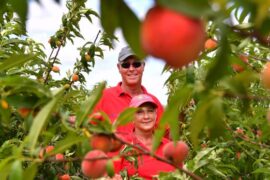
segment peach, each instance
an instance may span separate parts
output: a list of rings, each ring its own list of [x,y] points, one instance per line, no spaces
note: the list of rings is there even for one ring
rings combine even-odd
[[[261,73],[261,79],[262,83],[266,89],[267,88],[270,89],[270,62],[267,62],[264,67]]]
[[[73,74],[72,77],[72,81],[74,81],[74,82],[79,80],[79,76],[77,74]]]
[[[64,160],[64,155],[60,153],[59,153],[55,155],[55,159],[58,161],[60,161]]]
[[[57,73],[58,71],[59,73],[60,69],[58,66],[53,66],[52,69],[52,71]]]
[[[163,149],[163,154],[166,159],[170,160],[177,165],[181,165],[183,161],[184,161],[188,154],[189,149],[188,145],[184,142],[183,141],[179,141],[174,144],[174,142],[170,142],[165,145]]]
[[[93,149],[97,149],[102,151],[105,152],[109,152],[111,149],[111,144],[112,142],[110,136],[103,134],[97,134],[93,135],[90,139],[90,145]]]
[[[212,50],[216,48],[218,44],[217,45],[217,41],[211,38],[210,38],[206,40],[204,46],[206,50]]]
[[[167,64],[175,68],[179,68],[188,64],[193,61],[198,57],[200,52],[203,50],[205,39],[204,23],[199,19],[192,18],[180,13],[162,6],[155,6],[147,12],[145,19],[142,23],[140,34],[141,41],[143,50],[147,53],[155,57],[163,59]]]
[[[50,153],[54,148],[54,146],[50,145],[51,146],[47,146],[45,149],[45,152],[48,153]]]
[[[94,150],[89,152],[85,155],[83,162],[82,160],[82,162],[81,166],[83,174],[88,177],[93,178],[97,178],[101,177],[105,174],[106,170],[106,167],[107,159],[103,159],[101,158],[105,158],[108,156],[102,151],[98,150]],[[101,159],[98,159],[99,158]]]
[[[18,114],[19,112],[20,116],[24,118],[28,116],[31,111],[31,109],[30,108],[22,107],[18,109]]]
[[[70,180],[71,179],[69,175],[67,174],[66,174],[59,176],[58,179],[61,180]]]

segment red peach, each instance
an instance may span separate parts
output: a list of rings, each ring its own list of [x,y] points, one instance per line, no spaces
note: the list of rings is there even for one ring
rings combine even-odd
[[[167,64],[175,68],[179,68],[188,64],[196,59],[203,48],[205,39],[204,23],[199,19],[192,18],[185,15],[181,13],[165,7],[159,6],[155,6],[147,12],[144,22],[142,22],[141,31],[140,31],[142,47],[145,52],[155,57],[163,59]]]
[[[163,154],[165,158],[172,161],[177,165],[179,165],[184,161],[188,154],[189,149],[188,145],[184,142],[183,141],[179,141],[174,144],[174,142],[170,142],[165,145],[163,150]]]
[[[82,162],[81,166],[83,174],[88,177],[93,178],[97,178],[101,177],[105,174],[106,170],[106,167],[107,159],[96,159],[99,158],[105,158],[108,156],[102,151],[98,150],[94,150],[89,152],[85,155],[83,162],[82,160]]]

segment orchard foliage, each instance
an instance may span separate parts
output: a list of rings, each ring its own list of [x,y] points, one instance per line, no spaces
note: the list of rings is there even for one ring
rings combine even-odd
[[[105,82],[98,84],[94,89],[90,90],[85,86],[86,76],[94,67],[96,61],[103,58],[103,47],[113,48],[112,43],[117,38],[113,36],[116,28],[120,28],[126,40],[134,51],[141,57],[147,56],[141,45],[140,38],[140,27],[142,22],[123,0],[106,1],[100,1],[100,15],[85,6],[86,0],[68,0],[66,4],[68,11],[62,18],[62,24],[55,34],[48,38],[52,51],[48,56],[44,52],[43,45],[33,40],[27,34],[25,26],[28,4],[26,0],[1,0],[0,5],[0,128],[0,177],[4,179],[53,179],[65,176],[81,179],[87,178],[82,173],[81,164],[86,154],[93,148],[89,140],[94,134],[103,134],[111,140],[117,138],[114,134],[117,127],[131,121],[135,109],[128,109],[121,114],[115,123],[111,124],[106,114],[90,115],[105,86]],[[206,179],[268,179],[270,175],[269,111],[269,89],[262,85],[260,74],[269,58],[270,30],[269,1],[214,0],[210,1],[184,0],[156,0],[156,4],[193,18],[201,19],[205,23],[207,38],[216,41],[214,48],[206,48],[201,51],[198,58],[185,67],[174,69],[169,66],[164,67],[164,71],[169,72],[170,76],[166,82],[169,96],[165,112],[155,133],[154,150],[158,145],[167,125],[170,127],[171,136],[174,141],[183,140],[189,144],[189,154],[185,162],[185,169],[169,173],[160,173],[160,179],[172,178],[187,179],[199,177]],[[64,61],[58,58],[58,54],[64,49],[67,42],[73,43],[75,38],[82,38],[79,21],[84,17],[92,24],[92,18],[99,18],[105,32],[98,32],[94,40],[87,42],[78,47],[78,57],[74,61],[72,72],[67,72],[65,77],[58,81],[53,78],[52,73],[57,73],[62,70],[56,67]],[[121,152],[128,155],[136,153],[132,147],[128,146]],[[111,160],[108,159],[107,171],[109,176],[113,176]],[[76,121],[71,120],[71,115],[76,115]],[[136,158],[127,157],[136,164]],[[241,66],[241,70],[237,69],[235,65]],[[125,171],[120,174],[125,177]]]

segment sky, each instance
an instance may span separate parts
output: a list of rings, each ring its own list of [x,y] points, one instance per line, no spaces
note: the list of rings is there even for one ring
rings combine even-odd
[[[35,1],[30,1],[27,24],[28,35],[35,40],[45,45],[45,51],[48,57],[51,50],[48,43],[49,37],[55,33],[59,29],[62,15],[68,11],[65,5],[65,0],[62,0],[61,4],[56,4],[51,0],[40,0],[42,5],[38,5]],[[107,81],[107,86],[114,86],[121,81],[121,77],[116,66],[117,62],[118,54],[121,48],[127,45],[120,30],[118,29],[115,34],[120,40],[115,42],[115,47],[112,51],[107,48],[104,49],[104,59],[96,59],[96,65],[90,73],[86,75],[87,83],[86,85],[88,89],[92,89],[95,84],[102,81]],[[86,19],[82,19],[80,23],[81,32],[85,39],[86,40],[77,39],[73,45],[69,41],[65,47],[61,49],[58,57],[61,61],[60,70],[60,75],[56,74],[52,75],[56,80],[66,75],[66,71],[71,70],[75,61],[79,56],[79,52],[76,47],[82,46],[86,41],[93,41],[98,31],[103,29],[100,26],[100,22],[98,18],[93,18],[93,24],[89,23]],[[153,94],[160,100],[163,105],[167,105],[167,88],[163,85],[169,75],[168,73],[162,75],[162,70],[164,66],[164,62],[149,56],[146,60],[146,65],[143,77],[143,84],[149,92]],[[143,19],[148,9],[153,5],[153,1],[144,1],[126,0],[129,7],[137,14],[140,19]],[[99,0],[87,0],[86,7],[94,10],[99,13]]]

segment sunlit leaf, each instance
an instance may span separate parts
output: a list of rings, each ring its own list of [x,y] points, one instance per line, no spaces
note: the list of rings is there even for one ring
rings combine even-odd
[[[60,153],[67,149],[73,145],[77,144],[85,140],[85,137],[81,136],[83,137],[78,136],[78,134],[70,133],[64,138],[64,139],[59,141],[56,143],[54,149],[47,155],[53,154]]]
[[[28,11],[28,0],[8,0],[9,2],[12,6],[15,11],[15,13],[16,11],[21,19],[23,26],[25,27],[26,20]]]
[[[0,71],[8,70],[9,69],[15,67],[17,67],[23,64],[28,61],[33,59],[36,56],[34,55],[12,55],[12,56],[0,63]]]
[[[179,114],[182,109],[190,100],[191,96],[193,92],[193,86],[189,85],[185,85],[185,86],[178,87],[178,88],[172,98],[171,97],[172,100],[168,105],[165,110],[159,123],[158,129],[156,131],[154,135],[154,139],[153,146],[152,150],[155,151],[159,144],[167,126],[165,126],[169,124],[170,132],[172,139],[175,141],[179,140],[179,131],[180,133],[179,124]]]
[[[116,127],[125,125],[132,121],[134,119],[134,115],[137,109],[138,108],[127,108],[129,109],[125,109],[119,116],[116,121],[115,121],[113,126],[116,128]]]
[[[39,136],[43,128],[46,126],[47,122],[51,116],[51,113],[56,110],[55,108],[58,102],[61,100],[64,89],[61,89],[52,99],[52,100],[47,103],[39,112],[34,119],[33,122],[32,126],[31,126],[29,134],[26,140],[27,141],[30,148],[32,150],[34,149],[37,142]]]
[[[104,29],[108,34],[112,36],[113,35],[115,30],[119,25],[119,16],[118,7],[120,3],[120,1],[119,0],[115,0],[113,1],[100,1],[101,21],[101,23]]]
[[[23,178],[30,180],[33,180],[34,179],[38,168],[38,164],[37,163],[33,163],[29,165],[23,172]]]
[[[124,1],[121,1],[120,6],[118,10],[120,14],[119,15],[119,22],[120,26],[122,29],[123,34],[126,40],[130,46],[131,48],[140,59],[143,59],[145,56],[145,54],[141,47],[140,38],[140,25],[141,23],[137,16],[134,13],[126,4]]]
[[[15,160],[12,164],[9,177],[10,180],[21,180],[23,179],[22,174],[23,176],[22,162],[19,160]]]
[[[200,17],[203,15],[209,14],[211,11],[209,4],[209,1],[205,0],[180,0],[182,1],[176,0],[158,0],[157,2],[162,5],[180,12],[183,12],[189,16]]]
[[[103,89],[105,88],[106,84],[107,83],[103,82],[98,85],[98,86],[90,96],[81,106],[78,112],[77,111],[76,127],[79,127],[83,122],[88,120],[87,117],[89,116],[93,109],[96,104],[100,98],[102,94]]]

